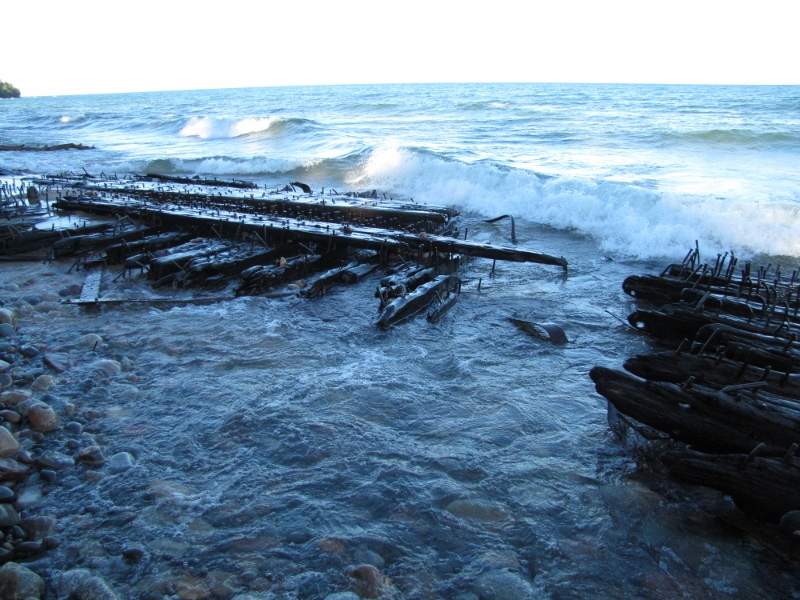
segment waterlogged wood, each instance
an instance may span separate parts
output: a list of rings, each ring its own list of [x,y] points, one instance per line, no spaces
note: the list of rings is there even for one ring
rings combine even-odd
[[[246,245],[239,245],[212,255],[193,258],[185,265],[184,270],[185,277],[181,282],[187,284],[191,282],[204,281],[213,278],[236,275],[253,266],[266,264],[278,258],[280,250],[273,248],[266,248],[254,249]]]
[[[442,275],[431,281],[422,285],[412,293],[394,300],[384,308],[376,324],[380,329],[385,329],[406,319],[424,309],[436,300],[445,297],[447,293],[457,291],[460,287],[460,279],[454,275]]]
[[[99,297],[103,273],[102,271],[92,271],[87,276],[84,282],[79,300],[82,303],[91,303],[96,302]]]
[[[111,244],[115,244],[125,241],[132,241],[139,240],[154,232],[153,228],[130,225],[125,227],[113,226],[102,232],[82,235],[76,235],[64,238],[52,244],[53,257],[58,258],[99,249]]]
[[[232,243],[223,241],[196,240],[171,249],[168,254],[154,258],[150,261],[149,278],[155,280],[161,279],[168,275],[176,273],[184,269],[187,263],[193,259],[209,256],[230,249]]]
[[[304,255],[287,259],[282,259],[278,265],[266,266],[254,266],[242,273],[242,282],[235,292],[237,296],[258,294],[268,291],[278,285],[304,277],[312,266],[323,258],[319,255]]]
[[[800,375],[782,373],[775,370],[767,370],[738,361],[706,355],[697,355],[686,352],[661,352],[652,354],[634,356],[624,362],[624,368],[632,374],[645,379],[681,384],[693,377],[696,383],[716,389],[721,389],[727,386],[756,382],[764,382],[763,389],[775,394],[800,399]]]
[[[87,150],[94,149],[94,146],[88,146],[81,144],[67,143],[50,146],[4,145],[0,145],[0,151],[16,151],[37,152],[50,151],[73,150]]]
[[[757,456],[749,456],[749,453],[728,455],[709,455],[696,452],[686,452],[664,456],[671,473],[686,482],[711,487],[729,494],[740,509],[752,517],[776,523],[787,511],[800,510],[800,460],[793,457],[777,458]]]
[[[106,248],[106,258],[108,262],[113,263],[122,262],[128,258],[139,254],[150,253],[160,250],[176,246],[187,242],[193,237],[189,234],[180,232],[168,232],[151,236],[147,236],[140,240],[132,241],[126,241],[122,243],[112,245]]]
[[[672,340],[695,339],[697,332],[704,326],[716,323],[727,325],[741,330],[764,335],[775,335],[785,330],[789,334],[796,331],[792,324],[786,324],[779,320],[755,318],[751,320],[728,315],[721,315],[708,311],[696,310],[689,306],[681,304],[669,304],[656,311],[644,310],[636,310],[628,316],[628,321],[635,329],[659,339]]]
[[[740,328],[724,324],[715,323],[700,328],[695,337],[696,343],[704,346],[707,342],[709,347],[723,347],[728,344],[735,343],[746,344],[750,346],[782,356],[794,357],[800,358],[800,343],[797,335],[787,330],[782,330],[776,335],[770,335],[746,331]]]
[[[224,180],[201,178],[198,176],[192,178],[173,176],[161,174],[149,174],[147,175],[138,177],[139,180],[155,180],[166,183],[170,183],[190,185],[198,185],[216,187],[228,187],[244,189],[258,189],[258,186],[252,182],[241,180]]]
[[[509,321],[521,330],[533,337],[551,342],[555,345],[563,345],[568,343],[567,337],[562,328],[556,324],[552,323],[536,323],[508,317]]]
[[[448,312],[455,306],[458,298],[458,294],[451,294],[448,298],[433,308],[427,315],[427,320],[432,323],[436,323]]]
[[[673,439],[684,442],[701,451],[724,453],[749,452],[761,443],[765,443],[765,454],[781,455],[794,443],[800,442],[800,411],[774,403],[763,401],[751,394],[741,392],[735,396],[700,386],[683,387],[672,383],[647,381],[623,372],[597,366],[589,372],[597,390],[622,413],[644,424],[669,434]]]

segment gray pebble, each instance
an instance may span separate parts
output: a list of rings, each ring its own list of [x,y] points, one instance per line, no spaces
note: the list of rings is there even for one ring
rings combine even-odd
[[[12,502],[15,497],[14,491],[9,488],[5,486],[0,486],[0,502]]]
[[[134,458],[132,454],[127,452],[122,452],[115,454],[109,458],[107,465],[109,469],[112,473],[120,473],[126,471],[134,466]]]
[[[69,433],[76,436],[80,435],[83,431],[83,425],[76,421],[71,421],[65,425],[65,430]]]
[[[2,323],[0,326],[0,338],[10,337],[15,336],[16,332],[13,326],[7,323]]]
[[[42,480],[46,483],[56,483],[58,479],[58,475],[55,471],[48,469],[44,469],[40,471],[40,476]]]
[[[40,354],[40,350],[32,346],[24,346],[19,349],[19,353],[24,357],[31,358],[35,357]]]

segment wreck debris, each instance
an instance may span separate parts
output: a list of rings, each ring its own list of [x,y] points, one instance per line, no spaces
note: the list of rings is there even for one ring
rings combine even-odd
[[[718,255],[713,263],[701,263],[697,244],[680,264],[669,265],[661,274],[629,277],[623,284],[624,291],[638,300],[663,304],[660,308],[640,307],[627,318],[632,327],[672,346],[674,350],[629,358],[623,365],[629,373],[597,366],[589,372],[597,390],[609,401],[609,418],[612,413],[639,431],[657,430],[679,443],[661,456],[673,475],[689,482],[710,486],[730,494],[745,513],[763,520],[776,521],[789,511],[800,510],[800,463],[793,457],[800,443],[800,319],[800,270],[782,274],[780,267],[754,267],[747,262],[741,270],[733,254]]]
[[[69,173],[29,179],[28,189],[37,185],[36,204],[31,194],[26,203],[23,183],[12,182],[9,207],[15,220],[0,231],[0,255],[47,249],[50,259],[75,256],[74,268],[123,266],[118,278],[145,273],[154,288],[170,286],[174,289],[199,284],[230,287],[236,295],[281,293],[273,290],[286,284],[297,295],[313,298],[327,294],[334,285],[353,284],[370,277],[379,267],[387,270],[376,295],[380,300],[378,326],[386,328],[428,308],[430,321],[436,321],[454,306],[461,281],[455,274],[467,256],[550,265],[567,270],[567,260],[526,249],[473,242],[458,237],[456,209],[391,198],[375,190],[340,193],[330,188],[316,193],[310,185],[298,181],[273,189],[262,188],[252,182],[154,174],[125,177]],[[63,219],[82,214],[83,227],[63,227]],[[83,301],[100,303],[99,292]],[[512,237],[516,240],[512,217]]]

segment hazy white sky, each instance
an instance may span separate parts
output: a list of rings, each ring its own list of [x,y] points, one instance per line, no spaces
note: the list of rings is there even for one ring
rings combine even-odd
[[[796,28],[800,18],[799,0],[686,0],[558,0],[542,1],[356,0],[210,1],[7,0],[2,10],[3,42],[0,52],[0,79],[14,83],[25,96],[258,86],[414,82],[579,82],[800,84]]]

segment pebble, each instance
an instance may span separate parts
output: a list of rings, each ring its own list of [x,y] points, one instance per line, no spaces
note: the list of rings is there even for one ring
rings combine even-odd
[[[40,472],[40,477],[43,482],[51,484],[54,484],[58,482],[58,476],[56,471],[48,469],[42,469]]]
[[[56,385],[56,381],[54,377],[50,375],[41,375],[36,377],[30,387],[33,391],[46,391],[52,389]]]
[[[39,599],[44,592],[45,587],[44,580],[38,575],[29,569],[14,562],[7,562],[0,570],[0,597],[11,600],[22,600],[28,598]]]
[[[95,371],[99,372],[107,377],[109,377],[118,373],[123,369],[120,363],[114,360],[108,359],[103,359],[98,361],[94,365]]]
[[[82,450],[78,454],[78,461],[93,465],[100,465],[104,463],[106,459],[100,448],[96,445],[92,445]]]
[[[12,377],[7,373],[2,373],[0,376],[0,390],[10,387],[13,383]]]
[[[20,523],[20,518],[16,509],[8,503],[0,503],[0,527],[12,527]]]
[[[40,486],[32,486],[24,488],[18,495],[14,506],[18,511],[22,511],[38,503],[42,496],[42,491]]]
[[[5,458],[10,456],[19,450],[20,445],[16,438],[4,427],[0,427],[0,458]]]
[[[45,353],[43,360],[44,364],[57,373],[62,373],[69,369],[71,363],[69,355],[62,353]]]
[[[5,502],[12,502],[15,497],[14,491],[6,486],[0,486],[0,503]]]
[[[17,318],[15,312],[11,309],[3,307],[4,308],[0,308],[0,324],[7,324],[15,326],[17,322]]]
[[[0,359],[0,372],[4,372],[8,370],[11,366],[11,363],[10,363],[5,360]]]
[[[483,600],[518,600],[531,599],[539,597],[531,584],[520,576],[507,570],[499,570],[486,572],[476,580],[473,591]]]
[[[136,563],[140,562],[143,557],[145,553],[144,549],[139,546],[131,546],[123,550],[122,555],[125,560],[131,563]]]
[[[14,326],[9,323],[0,323],[0,338],[13,337],[16,333]]]
[[[74,466],[74,459],[57,451],[47,450],[36,460],[36,464],[41,468],[45,469],[60,470]]]
[[[20,423],[21,417],[18,413],[14,411],[9,409],[4,410],[0,411],[0,415],[5,421],[14,424]]]
[[[39,402],[28,408],[27,417],[35,431],[42,432],[51,431],[57,428],[59,421],[58,417],[53,409],[44,403]]]
[[[0,403],[1,403],[7,406],[12,406],[31,398],[31,393],[26,390],[11,390],[0,393]]]
[[[92,575],[90,571],[86,569],[76,569],[62,573],[58,579],[58,588],[59,596],[67,597],[73,600],[118,600],[118,597],[103,579]]]
[[[370,598],[377,598],[384,594],[386,585],[386,579],[379,569],[372,565],[365,564],[348,568],[346,574],[350,577],[355,580],[354,586],[360,596]]]
[[[71,421],[65,425],[65,430],[69,433],[76,436],[80,435],[83,431],[83,425],[76,421]]]
[[[109,469],[112,473],[120,473],[126,471],[134,466],[135,459],[131,453],[127,452],[120,452],[115,454],[109,458],[107,465]]]
[[[91,333],[85,335],[80,338],[79,343],[80,345],[89,347],[94,348],[99,345],[103,344],[103,338],[99,335]]]
[[[786,513],[780,518],[779,526],[783,531],[791,535],[795,535],[800,529],[800,511],[794,510]]]
[[[27,517],[23,518],[20,524],[28,539],[35,541],[42,540],[50,535],[55,529],[57,525],[57,521],[54,517],[48,516],[35,516],[33,517]]]
[[[40,350],[35,347],[27,345],[27,346],[20,347],[19,352],[23,357],[30,358],[36,357],[40,354]]]

